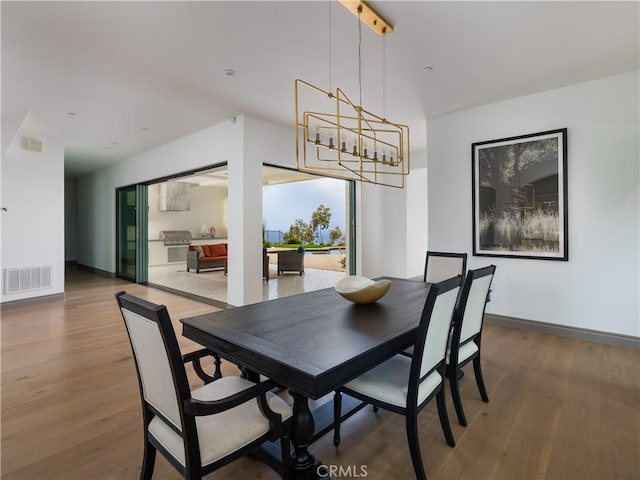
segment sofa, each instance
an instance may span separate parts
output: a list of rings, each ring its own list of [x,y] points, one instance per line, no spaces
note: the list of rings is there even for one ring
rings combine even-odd
[[[192,269],[199,273],[201,269],[223,268],[225,273],[227,273],[227,243],[218,243],[220,244],[200,245],[190,245],[187,252],[187,273]]]

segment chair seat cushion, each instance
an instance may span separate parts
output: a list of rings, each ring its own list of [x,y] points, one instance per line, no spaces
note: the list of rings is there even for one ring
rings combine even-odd
[[[392,405],[406,408],[407,403],[408,383],[412,358],[402,355],[396,355],[388,360],[346,384],[345,388]],[[417,405],[422,403],[442,382],[442,376],[435,370],[419,385]]]
[[[472,341],[470,341],[460,347],[458,355],[458,363],[462,363],[471,356],[478,351],[478,347],[476,343]],[[450,350],[448,350],[446,356],[446,362],[448,366],[450,363]]]
[[[269,420],[260,412],[256,398],[239,406],[218,414],[196,417],[196,423],[201,453],[201,462],[203,467],[208,465],[252,442],[269,431]],[[192,391],[192,397],[199,400],[219,400],[251,387],[256,384],[240,377],[230,376],[221,378],[211,383]],[[156,415],[151,421],[148,428],[150,434],[162,445],[184,466],[185,462],[183,439]],[[282,416],[283,421],[291,417],[292,413],[291,407],[278,396],[268,392],[266,396],[271,409]]]

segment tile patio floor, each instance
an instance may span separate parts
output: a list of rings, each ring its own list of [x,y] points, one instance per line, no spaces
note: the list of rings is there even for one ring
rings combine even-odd
[[[149,267],[148,273],[149,283],[166,287],[220,302],[227,303],[227,278],[224,274],[222,269],[201,271],[199,274],[186,271],[186,262],[167,265]],[[269,300],[335,286],[338,281],[345,276],[344,272],[307,267],[305,262],[305,272],[303,276],[292,274],[277,275],[275,263],[270,263],[270,281],[263,281],[263,300]]]

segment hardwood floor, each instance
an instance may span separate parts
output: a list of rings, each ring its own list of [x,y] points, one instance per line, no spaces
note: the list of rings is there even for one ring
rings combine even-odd
[[[425,468],[430,479],[640,479],[640,352],[486,324],[483,342],[483,367],[490,403],[482,404],[469,366],[460,387],[469,427],[459,426],[448,394],[449,414],[457,445],[453,450],[445,444],[433,401],[420,415],[420,439]],[[179,335],[179,318],[212,311],[214,307],[138,285],[74,270],[68,276],[65,300],[2,309],[1,473],[3,479],[62,479],[67,480],[138,479],[142,452],[141,416],[137,380],[128,340],[113,295],[120,289],[168,306],[184,351],[197,347]],[[413,478],[402,416],[365,408],[343,424],[341,448],[333,448],[331,433],[314,444],[311,451],[326,464],[342,465],[342,472],[358,473],[360,478],[403,480]],[[275,479],[280,477],[255,459],[243,458],[211,475],[211,479]],[[176,479],[181,477],[158,455],[154,479]],[[237,368],[225,363],[225,374],[237,374]]]

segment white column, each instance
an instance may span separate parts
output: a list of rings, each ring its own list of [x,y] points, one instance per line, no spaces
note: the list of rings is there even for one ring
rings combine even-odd
[[[263,301],[262,284],[262,164],[259,154],[247,139],[246,117],[237,117],[236,121],[240,122],[243,130],[242,147],[237,153],[228,159],[228,297],[228,304],[239,306]]]

